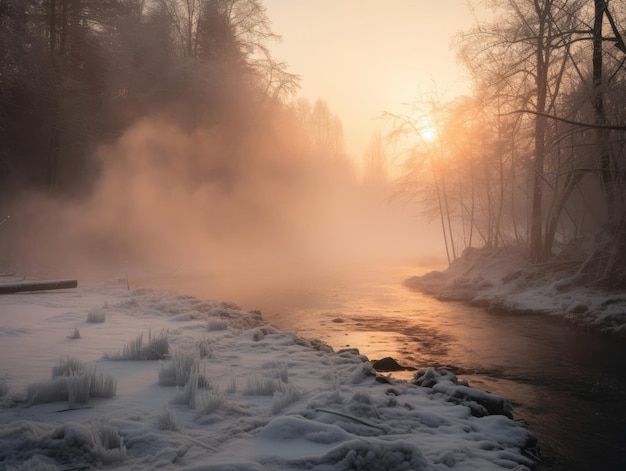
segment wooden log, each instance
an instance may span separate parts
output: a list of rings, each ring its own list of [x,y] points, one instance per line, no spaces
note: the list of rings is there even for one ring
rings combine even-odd
[[[33,291],[48,290],[63,289],[76,288],[78,284],[77,280],[67,279],[63,280],[45,280],[23,281],[8,283],[0,283],[0,294],[8,294],[27,291]]]

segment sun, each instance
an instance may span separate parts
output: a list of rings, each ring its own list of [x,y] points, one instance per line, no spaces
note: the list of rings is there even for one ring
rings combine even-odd
[[[435,126],[428,120],[424,119],[419,123],[418,128],[421,139],[426,142],[433,142],[437,137],[437,130]]]

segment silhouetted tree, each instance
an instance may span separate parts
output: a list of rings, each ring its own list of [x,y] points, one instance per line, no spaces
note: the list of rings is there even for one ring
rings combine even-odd
[[[369,144],[365,151],[363,161],[363,179],[366,184],[379,188],[386,186],[388,179],[388,158],[385,143],[379,130],[371,136]]]

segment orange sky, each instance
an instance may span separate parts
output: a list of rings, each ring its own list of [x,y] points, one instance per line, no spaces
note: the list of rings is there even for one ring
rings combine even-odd
[[[282,36],[283,42],[274,47],[275,58],[288,62],[290,72],[302,75],[301,95],[311,99],[323,98],[342,120],[348,152],[359,161],[369,141],[371,134],[381,123],[375,119],[384,111],[403,112],[403,104],[421,96],[431,95],[435,92],[445,101],[468,90],[463,80],[463,72],[455,63],[455,53],[449,48],[453,35],[472,26],[472,18],[466,0],[264,0],[273,31]]]

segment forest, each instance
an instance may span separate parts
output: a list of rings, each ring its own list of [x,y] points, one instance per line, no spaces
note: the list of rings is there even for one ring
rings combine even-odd
[[[345,220],[372,199],[416,201],[425,219],[438,222],[449,263],[460,256],[466,247],[523,246],[531,263],[559,265],[575,274],[571,282],[615,288],[626,287],[626,133],[626,4],[608,0],[491,0],[484,3],[492,14],[455,38],[454,47],[472,82],[472,93],[447,102],[428,96],[411,104],[406,114],[383,113],[390,131],[373,137],[359,170],[345,150],[342,123],[323,100],[312,102],[298,97],[299,75],[271,54],[271,44],[279,39],[260,0],[0,0],[0,237],[11,256],[49,258],[56,240],[88,240],[83,251],[141,256],[156,252],[173,254],[209,232],[214,254],[225,239],[234,254],[254,231],[259,254],[274,250],[300,252],[313,232],[328,251],[343,230],[348,242],[363,237],[370,244],[364,225]],[[424,118],[435,124],[437,139],[424,139],[420,124]],[[389,152],[402,167],[398,177],[388,172]]]
[[[42,1],[4,0],[0,1],[0,199],[2,258],[9,265],[24,269],[64,264],[96,254],[108,259],[144,261],[161,255],[179,265],[181,253],[196,260],[207,254],[214,260],[227,251],[232,257],[242,252],[242,245],[255,246],[255,258],[270,252],[301,251],[294,241],[305,247],[307,235],[314,227],[320,240],[332,237],[331,232],[317,226],[337,226],[358,192],[355,168],[345,150],[342,123],[322,99],[312,102],[295,96],[300,78],[271,56],[270,45],[278,40],[260,0],[157,0],[72,0]]]
[[[571,283],[617,288],[626,286],[625,154],[626,50],[623,33],[626,22],[626,5],[622,2],[599,0],[551,0],[537,1],[510,0],[486,2],[493,13],[491,21],[478,22],[472,30],[458,34],[454,45],[473,82],[473,93],[445,104],[430,98],[415,104],[411,114],[388,116],[395,123],[394,138],[419,133],[415,113],[435,121],[439,136],[436,140],[408,147],[404,153],[405,173],[400,182],[400,195],[420,199],[431,216],[439,218],[449,260],[455,260],[466,246],[502,247],[514,245],[524,247],[531,263],[545,264],[574,273]]]

